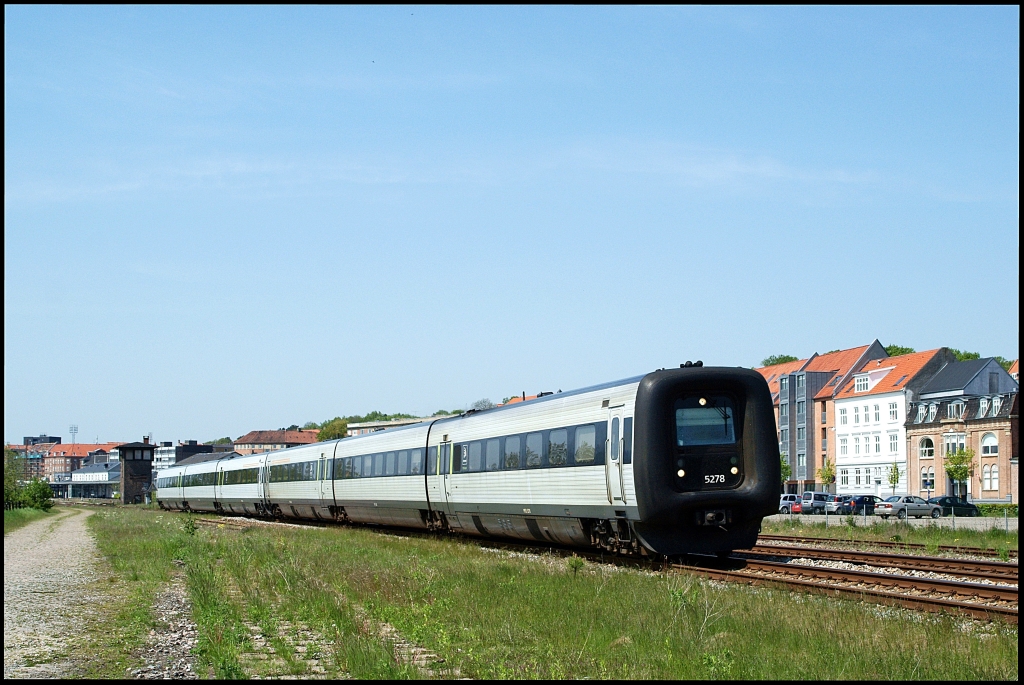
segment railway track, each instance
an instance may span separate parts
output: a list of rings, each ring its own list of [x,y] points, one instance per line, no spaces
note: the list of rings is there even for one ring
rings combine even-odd
[[[887,541],[846,540],[826,538],[760,534],[757,539],[784,542],[812,544],[837,544],[870,546],[907,551],[922,552],[927,551],[928,547],[924,544]],[[937,551],[950,553],[969,554],[974,556],[991,557],[1000,557],[1000,551],[973,547],[945,545],[938,545]],[[1018,558],[1018,550],[1010,550],[1006,551],[1010,558]]]
[[[612,554],[547,545],[543,546],[522,542],[473,539],[474,543],[502,549],[531,552],[553,552],[564,556],[577,555],[599,563],[613,563],[635,567],[693,573],[715,580],[758,586],[762,585],[833,596],[844,596],[876,603],[932,612],[958,613],[980,619],[1017,623],[1018,588],[1004,583],[1017,583],[1016,565],[1003,562],[984,562],[933,557],[771,545],[760,545],[726,559],[689,555],[682,562],[665,559],[616,556]],[[751,556],[794,557],[847,562],[910,571],[929,571],[975,579],[971,580],[936,579],[896,573],[843,569],[756,559]],[[194,521],[205,526],[221,526],[239,529],[254,526],[308,527],[302,523],[284,523],[234,517],[198,518]],[[387,529],[387,534],[418,536],[418,531]],[[973,581],[985,579],[1003,584],[988,584]],[[322,523],[310,522],[309,527],[324,527]],[[789,540],[794,538],[773,536]]]

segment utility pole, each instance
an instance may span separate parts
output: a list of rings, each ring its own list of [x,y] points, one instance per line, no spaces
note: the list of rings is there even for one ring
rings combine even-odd
[[[77,424],[73,424],[69,427],[69,431],[72,437],[72,445],[71,464],[74,464],[76,439],[78,431],[78,427]],[[70,498],[72,493],[71,492],[72,486],[71,488],[70,479],[67,486],[68,490],[67,493],[67,497]]]

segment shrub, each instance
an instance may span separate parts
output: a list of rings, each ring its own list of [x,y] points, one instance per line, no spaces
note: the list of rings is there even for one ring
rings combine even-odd
[[[22,494],[23,501],[27,506],[47,511],[52,508],[53,504],[51,497],[52,493],[51,489],[48,483],[40,479],[34,479],[24,487]]]
[[[1005,511],[1009,517],[1018,517],[1018,504],[977,504],[982,516],[986,516],[1003,517]]]

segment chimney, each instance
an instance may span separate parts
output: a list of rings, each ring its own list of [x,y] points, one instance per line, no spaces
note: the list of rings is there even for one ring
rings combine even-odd
[[[147,435],[145,436],[143,436],[143,443],[145,444],[149,444],[149,436]]]

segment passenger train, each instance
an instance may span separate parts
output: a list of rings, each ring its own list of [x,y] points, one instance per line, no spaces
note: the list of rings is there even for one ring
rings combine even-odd
[[[536,399],[359,436],[259,454],[237,455],[165,469],[157,473],[157,495],[161,508],[397,526],[645,554],[722,553],[754,545],[763,516],[775,513],[780,477],[780,462],[772,403],[767,384],[757,372],[739,368],[704,367],[698,363],[570,392],[548,393]]]

